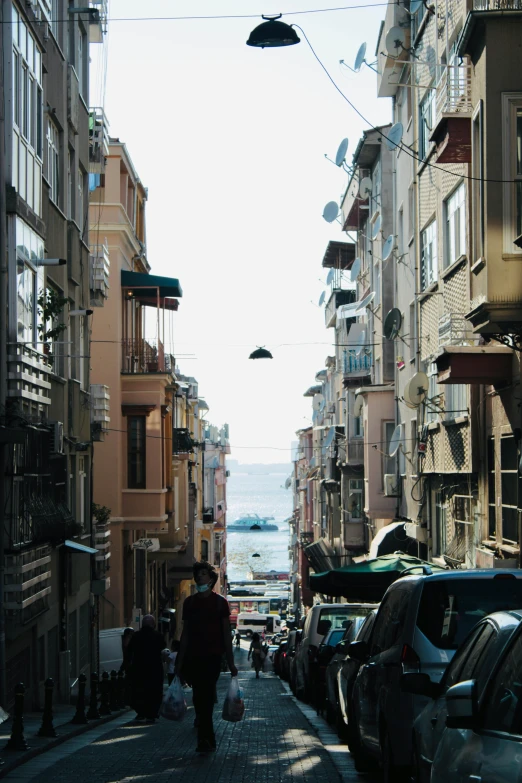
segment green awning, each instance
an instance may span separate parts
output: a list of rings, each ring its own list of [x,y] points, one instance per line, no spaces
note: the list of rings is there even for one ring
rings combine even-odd
[[[132,289],[133,293],[138,296],[154,297],[155,293],[153,288],[159,288],[159,294],[160,298],[169,298],[182,297],[182,290],[178,279],[123,270],[121,272],[121,283],[122,287]]]
[[[422,573],[422,566],[428,567],[433,571],[445,570],[443,567],[400,552],[396,552],[359,563],[345,566],[325,572],[310,575],[310,589],[315,592],[334,597],[344,597],[350,600],[377,602],[381,600],[389,585],[399,577],[401,573],[407,569],[416,568],[410,573]]]

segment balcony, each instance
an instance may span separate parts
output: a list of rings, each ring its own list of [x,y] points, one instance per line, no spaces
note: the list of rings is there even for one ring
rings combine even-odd
[[[122,340],[122,366],[121,373],[127,374],[169,373],[174,375],[175,367],[175,357],[170,354],[165,354],[163,343],[155,338],[148,339],[140,338],[128,338]]]
[[[437,382],[443,384],[471,384],[506,385],[511,382],[513,370],[513,360],[514,350],[508,347],[499,345],[477,346],[454,346],[448,345],[441,348],[435,358],[437,369]]]
[[[91,400],[91,423],[93,435],[93,440],[102,441],[104,434],[108,432],[110,421],[110,394],[108,386],[100,384],[91,384],[90,388]]]
[[[369,376],[373,365],[373,352],[371,348],[366,348],[357,356],[355,350],[348,350],[343,352],[342,361],[342,366],[343,380],[348,382],[353,379],[358,381],[362,378]]]
[[[362,439],[350,439],[347,445],[348,445],[346,457],[346,465],[362,465],[364,462],[364,440]]]
[[[109,289],[109,282],[110,266],[109,251],[107,245],[92,245],[90,255],[90,304],[97,307],[104,306],[105,301],[108,297]]]
[[[472,111],[471,90],[471,65],[465,64],[446,67],[436,87],[435,123],[430,138],[437,145],[437,162],[442,163],[471,163],[471,115]]]
[[[7,555],[5,559],[5,566],[4,607],[7,616],[17,620],[22,624],[29,622],[35,617],[49,608],[48,596],[51,592],[51,547],[46,545],[15,555]]]
[[[196,445],[195,441],[192,439],[190,431],[186,428],[173,428],[172,433],[172,448],[173,454],[179,455],[180,454],[188,454],[193,452]]]
[[[89,28],[89,43],[103,43],[105,35],[107,31],[108,7],[108,0],[90,0],[89,7],[91,10]]]
[[[89,165],[90,173],[95,174],[101,174],[105,169],[106,158],[109,156],[109,141],[108,122],[102,107],[92,107],[89,113]]]
[[[94,524],[94,546],[98,553],[95,557],[96,565],[96,573],[99,578],[103,577],[109,566],[109,560],[111,556],[111,531],[110,522],[98,523]]]
[[[438,330],[440,346],[451,345],[477,345],[480,337],[473,335],[471,323],[466,319],[465,314],[455,313],[447,313],[439,318],[439,328]]]
[[[325,308],[325,326],[328,328],[336,325],[336,316],[337,308],[342,305],[351,303],[355,301],[356,294],[356,290],[333,290]]]
[[[47,406],[51,404],[50,393],[51,385],[49,378],[51,367],[41,353],[35,350],[31,346],[17,343],[9,345],[8,354],[8,397],[21,398],[27,401]]]

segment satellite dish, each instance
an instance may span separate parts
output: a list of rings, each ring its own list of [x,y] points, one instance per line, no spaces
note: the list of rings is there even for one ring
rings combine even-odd
[[[320,296],[318,304],[320,307],[324,303],[325,297],[325,292],[323,291]]]
[[[402,445],[402,425],[398,424],[392,435],[389,443],[388,452],[388,456],[391,457],[395,456],[397,452]]]
[[[323,445],[325,449],[330,447],[334,439],[335,435],[335,428],[331,427],[329,430]]]
[[[362,330],[358,339],[356,349],[355,347],[355,352],[356,356],[360,356],[366,344],[366,330]]]
[[[381,219],[381,215],[379,215],[375,221],[372,228],[372,240],[375,240],[379,234],[381,230],[381,225],[382,221]]]
[[[319,411],[322,410],[321,405],[324,407],[325,399],[324,401],[324,396],[321,394],[318,394],[314,395],[312,404],[313,410]]]
[[[337,202],[331,201],[326,204],[323,210],[323,217],[326,222],[330,223],[334,222],[337,218],[339,213],[339,208]]]
[[[385,242],[383,246],[382,253],[382,260],[387,261],[391,254],[394,246],[394,235],[389,235]]]
[[[364,177],[361,181],[359,185],[359,195],[362,200],[366,200],[372,192],[372,181],[370,177]]]
[[[394,26],[387,32],[385,39],[385,47],[389,55],[397,57],[404,51],[406,38],[404,28]]]
[[[354,66],[354,71],[359,72],[365,59],[366,49],[366,43],[363,43],[359,48],[355,59]]]
[[[410,5],[410,14],[414,14],[418,11],[421,6],[425,4],[423,0],[411,0]]]
[[[429,383],[427,375],[422,372],[417,372],[410,380],[404,389],[403,396],[404,400],[409,407],[417,407],[422,403],[426,396],[429,388]]]
[[[364,398],[360,395],[356,395],[353,410],[353,417],[359,417],[362,415],[364,404]]]
[[[385,319],[383,329],[384,336],[389,340],[392,340],[396,338],[399,332],[402,321],[401,311],[397,308],[392,308],[388,313]]]
[[[335,158],[335,164],[339,167],[341,166],[345,159],[348,147],[348,142],[349,144],[348,138],[344,138],[341,142],[338,148]]]
[[[351,268],[350,273],[350,278],[351,282],[355,282],[360,272],[361,268],[361,258],[357,257],[354,261]]]
[[[373,291],[367,295],[361,302],[360,305],[359,310],[364,310],[371,304],[375,297],[376,293]]]
[[[334,275],[335,273],[334,268],[331,268],[328,273],[327,277],[326,282],[327,285],[331,285],[334,279]]]
[[[398,122],[393,125],[385,138],[385,143],[388,149],[392,151],[398,147],[401,143],[403,134],[403,126],[401,122]]]

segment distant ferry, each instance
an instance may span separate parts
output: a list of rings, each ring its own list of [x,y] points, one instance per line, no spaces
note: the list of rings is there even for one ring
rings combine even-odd
[[[278,531],[279,529],[277,525],[269,522],[269,520],[273,520],[275,517],[262,517],[255,513],[253,514],[246,514],[227,525],[227,530],[230,531]]]

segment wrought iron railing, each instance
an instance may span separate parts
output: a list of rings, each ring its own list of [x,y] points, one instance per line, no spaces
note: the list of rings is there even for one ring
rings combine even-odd
[[[445,68],[436,87],[436,112],[435,125],[440,119],[443,113],[448,113],[452,114],[469,113],[472,111],[471,90],[471,66],[467,64],[461,65],[450,65]]]
[[[361,373],[366,370],[370,370],[373,364],[373,353],[371,348],[364,348],[358,356],[355,350],[344,351],[342,359],[342,368],[343,374]]]
[[[162,372],[170,372],[170,358],[169,361],[169,369],[166,369],[166,365],[164,349],[162,342],[155,339],[133,338],[127,338],[122,340],[122,373],[138,374]]]

